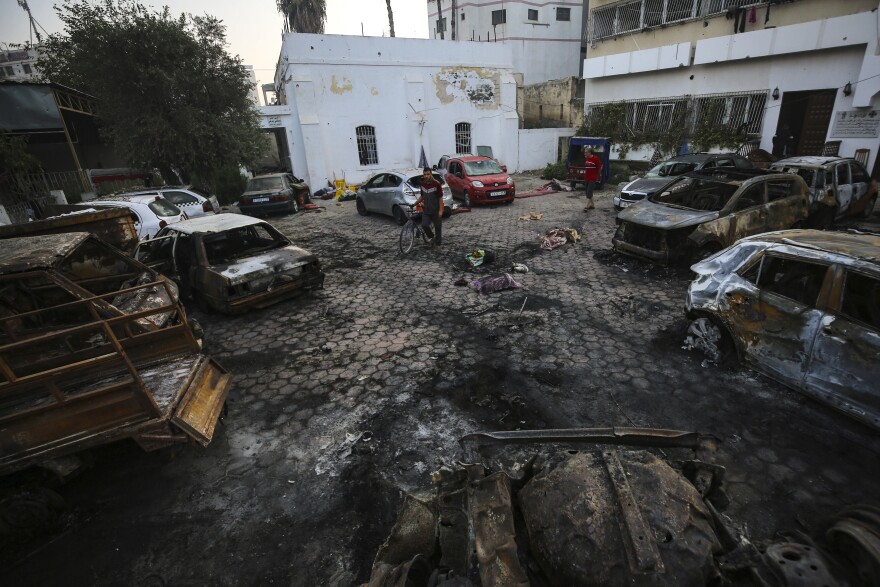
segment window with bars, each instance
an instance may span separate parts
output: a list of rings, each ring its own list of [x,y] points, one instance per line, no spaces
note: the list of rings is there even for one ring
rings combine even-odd
[[[470,123],[464,122],[455,124],[455,142],[456,154],[471,154],[471,127]]]
[[[377,143],[374,126],[365,125],[357,127],[356,132],[357,143],[359,159],[362,166],[373,165],[378,165]]]
[[[492,25],[505,24],[506,22],[506,9],[502,10],[496,10],[492,11]]]
[[[570,21],[570,8],[556,7],[556,21]]]
[[[596,40],[658,26],[724,14],[730,9],[750,7],[767,3],[754,0],[622,0],[615,3],[591,9],[587,31],[589,40]]]

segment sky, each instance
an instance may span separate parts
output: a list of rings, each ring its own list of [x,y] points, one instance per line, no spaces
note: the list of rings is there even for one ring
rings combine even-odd
[[[253,66],[259,84],[272,82],[280,49],[283,19],[276,9],[274,0],[140,0],[144,4],[157,7],[168,5],[174,15],[183,12],[197,15],[210,14],[222,20],[227,28],[228,52],[241,56],[245,64]],[[361,35],[362,26],[366,36],[388,36],[389,25],[385,0],[326,0],[327,10],[325,34]],[[396,37],[428,38],[427,0],[392,0],[391,4],[394,17]],[[6,48],[2,43],[21,43],[29,40],[29,26],[26,12],[18,6],[17,0],[0,0],[0,47]],[[50,33],[59,32],[62,26],[52,7],[58,0],[27,0],[35,20]]]

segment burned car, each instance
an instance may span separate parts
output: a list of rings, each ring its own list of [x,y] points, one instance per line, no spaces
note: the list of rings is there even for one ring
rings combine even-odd
[[[747,365],[786,385],[801,391],[875,428],[880,429],[880,378],[876,375],[880,360],[880,236],[859,233],[831,233],[813,230],[792,230],[759,235],[742,240],[732,247],[692,267],[698,276],[689,287],[686,304],[688,316],[703,323],[698,327],[722,355],[733,353]]]
[[[173,283],[104,242],[84,232],[8,239],[3,242],[4,252],[0,264],[0,475],[128,437],[148,451],[192,440],[204,446],[210,442],[231,384],[231,376],[210,357],[203,354],[193,323],[188,320]]]
[[[726,169],[706,172],[691,172],[677,178],[648,198],[634,204],[617,215],[618,228],[613,240],[614,251],[645,258],[664,265],[680,261],[692,263],[708,257],[744,237],[768,231],[789,228],[803,222],[808,216],[807,186],[801,177],[782,173],[770,173],[760,170]]]
[[[202,309],[233,313],[242,312],[252,308],[262,308],[298,294],[304,291],[323,287],[324,275],[317,257],[305,250],[295,246],[270,224],[252,217],[234,214],[222,214],[203,217],[171,225],[159,232],[155,238],[140,245],[136,253],[137,258],[172,278],[180,285],[182,297],[193,297]]]
[[[804,179],[809,189],[811,213],[815,219],[817,227],[828,228],[836,218],[858,215],[868,219],[873,214],[876,203],[878,191],[877,182],[872,180],[864,166],[854,159],[834,157],[806,156],[788,158],[775,162],[769,167],[773,170],[796,174]]]

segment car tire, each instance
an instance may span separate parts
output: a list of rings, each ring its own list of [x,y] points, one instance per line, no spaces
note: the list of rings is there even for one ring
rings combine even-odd
[[[867,203],[861,215],[865,219],[869,218],[873,215],[877,198],[876,193]]]
[[[463,206],[467,208],[471,208],[471,202],[469,194],[467,191],[464,191],[463,196]]]
[[[710,347],[715,347],[717,351],[717,356],[713,357],[707,353],[707,359],[715,361],[721,368],[733,368],[738,364],[739,360],[736,347],[729,331],[722,323],[713,316],[702,315],[696,318],[688,328],[689,335],[706,341]]]
[[[505,205],[509,205],[513,203],[514,200],[513,199],[509,199],[504,202]]]
[[[358,198],[356,200],[356,208],[359,215],[364,216],[368,216],[370,213],[366,208],[364,203],[362,199]]]
[[[291,209],[290,214],[295,214],[299,211],[299,207],[295,199],[291,199]]]
[[[399,206],[395,205],[392,209],[392,215],[397,225],[402,226],[406,223],[408,219],[407,216]]]

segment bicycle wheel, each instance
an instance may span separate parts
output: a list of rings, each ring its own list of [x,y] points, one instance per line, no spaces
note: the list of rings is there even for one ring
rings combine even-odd
[[[411,220],[406,222],[403,227],[400,234],[399,242],[400,254],[408,254],[414,246],[417,227]]]

